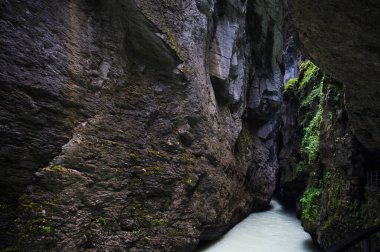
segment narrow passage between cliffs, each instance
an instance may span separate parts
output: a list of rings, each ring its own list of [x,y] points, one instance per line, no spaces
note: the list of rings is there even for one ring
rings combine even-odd
[[[227,233],[215,242],[204,244],[195,251],[200,252],[285,252],[313,252],[322,251],[313,244],[311,238],[303,229],[300,222],[296,217],[294,211],[288,210],[276,200],[272,200],[270,209],[266,211],[251,214]]]

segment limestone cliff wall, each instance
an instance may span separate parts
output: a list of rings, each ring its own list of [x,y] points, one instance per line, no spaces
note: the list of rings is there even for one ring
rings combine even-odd
[[[267,205],[273,192],[278,168],[276,144],[282,95],[283,72],[282,59],[284,16],[283,2],[279,0],[237,1],[189,0],[183,1],[133,0],[0,1],[0,82],[0,162],[1,209],[0,247],[31,251],[61,251],[89,249],[101,250],[156,251],[191,251],[200,240],[215,238],[245,216],[253,209],[261,209]]]

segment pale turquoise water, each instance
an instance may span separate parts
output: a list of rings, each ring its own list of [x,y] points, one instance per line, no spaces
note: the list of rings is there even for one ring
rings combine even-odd
[[[285,210],[279,202],[275,200],[271,200],[271,209],[264,212],[253,213],[237,225],[216,242],[205,247],[199,248],[196,252],[302,252],[314,252],[321,251],[313,245],[310,237],[303,229],[300,222],[296,217],[294,212]]]

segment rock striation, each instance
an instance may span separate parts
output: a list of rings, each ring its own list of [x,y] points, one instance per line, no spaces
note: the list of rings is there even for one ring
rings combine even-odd
[[[48,1],[2,0],[0,4],[0,191],[0,248],[9,251],[79,251],[83,250],[160,251],[192,251],[200,241],[215,239],[251,212],[266,208],[277,183],[281,197],[297,203],[303,226],[324,249],[358,230],[379,222],[379,197],[368,186],[366,176],[369,171],[378,170],[380,148],[379,59],[379,4],[374,1],[313,1],[289,0],[290,13],[284,0],[183,0],[71,0]],[[301,46],[315,63],[303,60]]]
[[[134,251],[191,251],[202,240],[214,239],[251,212],[266,207],[273,193],[278,169],[276,140],[280,123],[279,116],[282,99],[283,74],[284,6],[281,0],[238,1],[220,0],[173,1],[169,0],[130,0],[30,1],[0,1],[0,73],[1,77],[0,100],[1,168],[0,173],[1,207],[0,247],[24,251],[111,250]]]

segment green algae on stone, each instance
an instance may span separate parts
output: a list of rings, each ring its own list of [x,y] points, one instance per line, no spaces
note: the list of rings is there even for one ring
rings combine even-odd
[[[299,80],[299,83],[298,92],[302,91],[307,84],[310,83],[315,82],[321,73],[319,69],[314,63],[309,60],[302,63],[300,69],[300,76],[302,76],[301,80]]]
[[[48,167],[44,168],[44,172],[45,171],[56,173],[60,173],[60,174],[64,173],[64,168],[60,165],[52,164],[51,163]]]
[[[320,188],[308,187],[304,193],[300,201],[301,205],[302,213],[302,221],[304,224],[312,226],[319,222],[321,206],[322,189]]]
[[[289,79],[287,83],[285,84],[285,88],[284,92],[290,91],[294,91],[298,89],[297,88],[298,78],[291,78],[293,79]]]
[[[301,153],[305,154],[307,156],[309,164],[317,162],[319,153],[320,137],[320,126],[322,118],[322,112],[323,111],[319,110],[318,111],[308,126],[305,130],[305,134],[302,140],[301,147]]]
[[[322,83],[317,84],[319,85],[315,85],[313,89],[310,93],[301,103],[301,107],[305,107],[308,109],[312,109],[313,104],[319,104],[319,102],[322,98],[323,97],[322,88]]]
[[[148,150],[148,152],[151,156],[161,159],[167,159],[168,157],[168,153],[167,153],[164,151],[160,151]]]
[[[193,181],[189,171],[188,168],[186,168],[184,174],[184,180],[186,184],[191,185]]]

